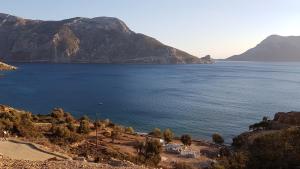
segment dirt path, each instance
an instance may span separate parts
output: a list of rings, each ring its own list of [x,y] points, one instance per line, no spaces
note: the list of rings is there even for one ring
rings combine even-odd
[[[20,143],[17,143],[9,141],[0,141],[0,154],[1,154],[8,157],[12,159],[24,160],[39,161],[43,161],[56,156],[49,154],[48,154],[38,150],[34,148],[29,145]]]

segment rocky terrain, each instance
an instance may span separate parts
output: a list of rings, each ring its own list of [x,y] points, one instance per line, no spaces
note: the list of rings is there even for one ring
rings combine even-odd
[[[3,70],[16,70],[16,67],[6,64],[2,62],[0,62],[0,71]]]
[[[246,169],[260,168],[285,169],[295,169],[300,167],[300,120],[300,112],[280,112],[275,114],[274,119],[270,120],[266,117],[265,117],[259,122],[249,126],[250,131],[242,133],[233,139],[232,147],[231,148],[220,153],[223,155],[218,159],[219,164],[217,164],[212,168],[216,169],[222,167],[231,169],[235,168]]]
[[[77,169],[142,169],[147,167],[139,166],[129,163],[121,163],[123,164],[112,166],[114,165],[96,163],[92,163],[80,161],[70,160],[50,160],[52,159],[45,161],[37,161],[17,160],[12,159],[2,156],[0,156],[0,168],[3,169],[25,169],[23,168],[30,169],[58,169],[56,168],[65,169],[70,169],[68,168]]]
[[[231,57],[227,58],[227,60],[236,61],[261,61],[265,62],[272,61],[283,61],[287,62],[300,61],[300,36],[287,36],[271,35],[264,40],[255,47],[250,49],[243,53],[239,55],[235,55]]]
[[[211,63],[211,59],[208,58],[200,59],[185,52],[163,44],[154,38],[138,33],[136,33],[129,29],[124,22],[116,18],[107,17],[85,18],[79,17],[58,21],[46,21],[25,19],[5,14],[0,14],[0,59],[7,62],[38,62],[61,63],[120,63],[163,64],[207,63]]]

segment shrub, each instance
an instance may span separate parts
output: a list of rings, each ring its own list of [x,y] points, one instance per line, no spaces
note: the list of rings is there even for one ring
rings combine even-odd
[[[64,110],[61,108],[54,108],[51,114],[51,116],[59,121],[63,120],[64,116]]]
[[[67,123],[67,128],[72,132],[76,132],[77,127],[73,124],[75,123],[69,122],[71,123]]]
[[[64,115],[65,119],[65,122],[68,123],[73,123],[75,121],[74,117],[69,113],[67,111]]]
[[[83,134],[88,134],[90,131],[89,121],[85,120],[81,120],[80,122],[80,126],[78,128],[78,133]]]
[[[0,130],[12,130],[13,128],[13,122],[9,121],[11,120],[5,119],[0,119]]]
[[[144,143],[140,143],[139,146],[139,150],[138,154],[139,156],[139,160],[147,165],[153,166],[157,166],[161,160],[161,156],[160,155],[162,147],[158,140],[154,140],[150,139],[151,140],[148,140]]]
[[[126,129],[125,127],[125,132],[129,134],[134,134],[134,129],[131,127],[127,127]]]
[[[53,125],[51,129],[51,131],[54,137],[58,137],[63,138],[70,137],[71,133],[69,129],[66,127],[62,125],[57,126]]]
[[[80,120],[80,121],[87,120],[85,121],[90,121],[89,117],[85,115],[81,117]]]
[[[217,144],[223,144],[224,142],[224,141],[223,137],[219,134],[218,133],[214,133],[212,136],[213,143],[214,142]]]
[[[113,142],[114,144],[115,139],[117,139],[121,134],[121,128],[117,126],[116,125],[111,133],[112,144]]]
[[[163,134],[164,138],[164,140],[168,143],[170,143],[172,140],[174,135],[172,131],[170,129],[166,129]]]
[[[186,146],[190,146],[192,142],[191,136],[187,134],[183,135],[181,137],[181,142]]]
[[[20,123],[15,123],[14,126],[14,131],[18,133],[19,136],[31,138],[30,137],[36,138],[37,137],[41,137],[41,134],[34,125],[33,121],[32,123],[32,118],[30,113],[23,113],[25,114],[21,114],[21,118]]]
[[[55,143],[61,145],[65,145],[71,143],[77,142],[82,140],[83,138],[83,136],[77,133],[70,131],[67,126],[66,126],[62,124],[53,124],[53,125],[50,131],[52,132],[52,136],[50,140]]]
[[[148,134],[155,136],[153,137],[157,137],[160,138],[162,135],[162,133],[160,129],[158,128],[154,128],[152,132],[151,132]]]

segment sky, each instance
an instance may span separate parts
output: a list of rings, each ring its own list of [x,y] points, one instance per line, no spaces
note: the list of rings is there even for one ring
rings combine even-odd
[[[296,35],[300,35],[300,0],[0,0],[0,13],[5,13],[29,19],[54,20],[59,20],[78,16],[83,17],[91,17],[105,16],[116,17],[124,21],[129,27],[133,31],[151,36],[164,43],[182,50],[199,57],[209,54],[214,58],[224,58],[241,53],[248,49],[253,47],[269,35],[276,34],[285,36]]]

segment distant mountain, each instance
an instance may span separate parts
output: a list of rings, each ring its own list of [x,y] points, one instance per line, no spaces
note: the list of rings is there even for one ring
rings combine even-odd
[[[264,40],[255,47],[246,51],[246,52],[239,55],[235,55],[231,57],[227,58],[227,60],[238,61],[266,61],[264,62],[273,61],[288,61],[286,62],[300,61],[300,36],[287,36],[271,35]]]
[[[134,32],[128,28],[124,22],[116,18],[107,17],[85,18],[78,17],[59,21],[46,21],[25,19],[5,14],[0,14],[0,60],[11,62],[39,62],[62,63],[139,63],[162,64],[174,64],[197,63],[207,63],[206,59],[200,59],[185,52],[163,44],[157,40],[148,36]]]
[[[15,70],[16,68],[17,67],[11,66],[2,62],[0,62],[0,71],[5,70]]]

